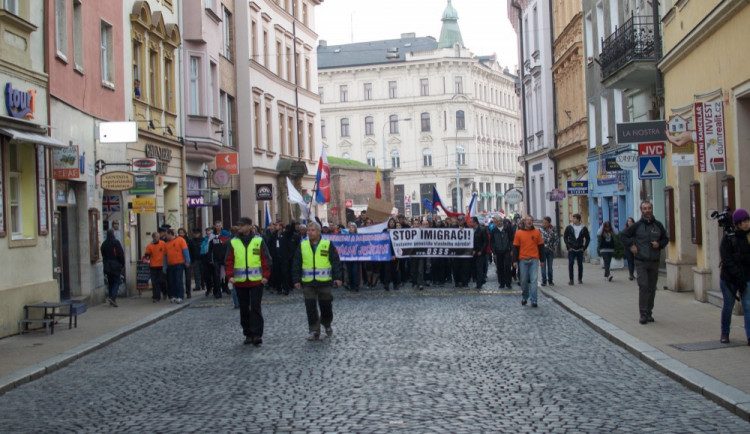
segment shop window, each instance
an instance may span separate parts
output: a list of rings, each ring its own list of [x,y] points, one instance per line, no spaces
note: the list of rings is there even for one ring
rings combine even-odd
[[[114,54],[112,26],[104,21],[101,21],[100,29],[101,65],[102,83],[110,87],[114,86],[114,62],[113,58]]]
[[[693,244],[702,245],[702,213],[700,191],[700,183],[696,181],[692,181],[690,184],[690,201],[691,225],[691,240]]]
[[[7,192],[8,202],[8,213],[7,218],[12,241],[17,241],[21,243],[12,243],[11,246],[19,246],[26,245],[23,240],[34,240],[36,224],[35,201],[32,199],[37,197],[37,190],[36,169],[35,165],[36,161],[34,145],[26,144],[17,144],[9,143],[8,148],[8,161],[7,165],[8,177]]]

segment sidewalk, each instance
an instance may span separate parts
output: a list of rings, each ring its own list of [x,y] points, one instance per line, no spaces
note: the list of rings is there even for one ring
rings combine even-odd
[[[660,274],[653,315],[656,321],[642,326],[639,322],[637,281],[629,281],[627,268],[613,271],[613,282],[604,281],[601,265],[584,264],[583,285],[568,286],[567,259],[556,258],[553,267],[555,286],[539,287],[543,292],[604,336],[631,352],[645,362],[688,387],[727,408],[746,420],[750,420],[750,376],[746,375],[750,352],[744,329],[744,319],[740,316],[733,316],[729,342],[737,346],[725,346],[715,349],[695,351],[683,351],[671,345],[704,342],[718,342],[720,335],[720,308],[708,303],[702,303],[695,300],[693,293],[680,293],[662,289],[666,284],[666,276]]]

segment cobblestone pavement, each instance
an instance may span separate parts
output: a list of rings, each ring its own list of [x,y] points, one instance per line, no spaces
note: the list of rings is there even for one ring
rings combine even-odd
[[[603,433],[608,432],[749,432],[750,424],[654,370],[580,322],[543,295],[537,308],[521,307],[519,291],[471,291],[431,287],[423,291],[364,291],[358,294],[335,290],[333,337],[319,342],[306,342],[307,330],[301,293],[286,297],[266,293],[264,302],[265,328],[264,345],[260,348],[243,345],[238,316],[229,299],[206,300],[124,338],[53,373],[0,396],[1,432],[163,432],[317,432],[433,432],[456,433],[501,432]]]

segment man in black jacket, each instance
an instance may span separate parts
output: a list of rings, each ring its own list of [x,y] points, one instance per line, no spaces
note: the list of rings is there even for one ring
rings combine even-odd
[[[568,252],[569,266],[569,285],[574,285],[574,270],[573,272],[574,261],[578,262],[578,283],[582,285],[583,269],[583,258],[585,250],[588,248],[590,241],[590,235],[586,226],[581,223],[581,215],[577,213],[572,215],[571,224],[566,227],[564,234],[564,240]]]
[[[202,272],[203,270],[201,254],[200,253],[203,240],[201,228],[196,226],[193,230],[193,237],[187,242],[192,266],[186,269],[186,274],[189,280],[185,283],[186,289],[190,289],[190,283],[189,281],[190,275],[192,272],[195,283],[195,291],[200,292],[202,285]],[[189,290],[186,294],[187,298],[191,298]]]
[[[505,288],[511,289],[511,254],[514,232],[511,223],[509,219],[502,219],[498,216],[495,220],[495,226],[491,232],[491,246],[494,256],[497,272],[499,287],[500,289]]]
[[[652,315],[653,309],[661,254],[661,250],[666,247],[669,241],[663,225],[653,217],[653,205],[648,201],[643,201],[640,206],[642,217],[638,222],[621,232],[621,241],[625,249],[629,249],[634,254],[639,290],[639,297],[640,325],[655,321]]]
[[[485,282],[487,265],[485,254],[488,244],[488,240],[486,228],[481,224],[476,216],[472,216],[471,219],[471,227],[474,229],[473,240],[472,259],[474,276],[476,284],[476,289],[481,289]]]
[[[116,300],[121,281],[121,277],[124,272],[125,267],[124,252],[120,243],[115,236],[115,231],[112,229],[107,229],[107,237],[100,247],[105,274],[107,278],[108,290],[108,294],[106,300],[112,307],[118,307]]]

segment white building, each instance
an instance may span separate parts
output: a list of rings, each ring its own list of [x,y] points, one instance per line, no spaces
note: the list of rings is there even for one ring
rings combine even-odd
[[[286,196],[286,176],[290,177],[302,195],[312,195],[317,159],[320,153],[319,98],[315,91],[317,87],[317,60],[314,49],[319,35],[315,32],[314,7],[320,5],[321,0],[305,0],[283,1],[266,0],[236,4],[237,100],[238,121],[237,128],[240,180],[240,202],[241,214],[263,223],[264,204],[256,202],[256,189],[271,184],[274,199],[270,206],[271,214],[286,220],[299,217],[289,212]]]
[[[524,114],[525,125],[522,132],[526,136],[522,146],[524,155],[522,161],[525,173],[525,197],[528,212],[538,218],[555,214],[554,202],[547,201],[545,193],[555,188],[555,168],[550,153],[555,149],[553,85],[552,70],[552,47],[550,2],[543,0],[508,0],[508,11],[511,23],[519,36],[522,84]]]
[[[397,39],[329,46],[323,40],[318,47],[318,70],[322,139],[329,155],[365,162],[372,166],[393,169],[395,206],[407,215],[426,214],[423,199],[433,200],[433,185],[437,188],[446,207],[466,209],[474,191],[478,194],[478,211],[510,210],[502,195],[513,186],[518,166],[520,131],[518,102],[515,92],[515,77],[497,63],[495,56],[476,56],[463,45],[456,11],[449,0],[442,17],[443,25],[440,40],[430,37],[416,37],[414,33],[403,34]]]

